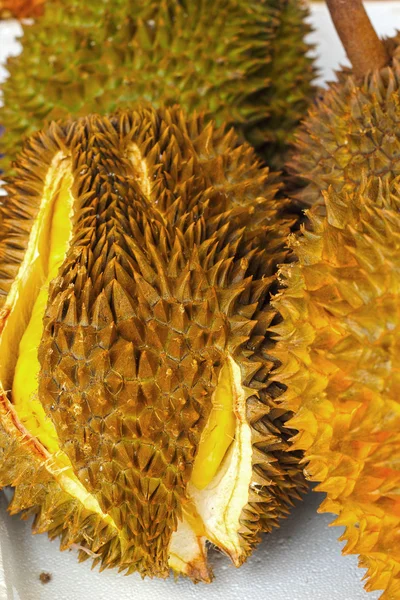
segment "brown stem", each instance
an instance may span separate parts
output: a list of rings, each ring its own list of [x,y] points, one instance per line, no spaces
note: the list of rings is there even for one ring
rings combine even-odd
[[[355,75],[362,77],[370,71],[374,69],[380,69],[389,63],[389,56],[383,43],[377,35],[364,8],[362,0],[326,0],[333,22],[351,63],[352,64]]]

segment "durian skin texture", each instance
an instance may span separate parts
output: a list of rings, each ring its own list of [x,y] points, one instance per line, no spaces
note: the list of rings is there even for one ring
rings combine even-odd
[[[229,355],[240,367],[241,385],[246,395],[246,419],[251,428],[252,472],[247,501],[237,524],[241,548],[234,560],[238,565],[248,556],[263,531],[269,531],[304,489],[298,452],[289,452],[285,423],[290,415],[276,405],[281,388],[268,380],[275,363],[270,354],[272,341],[266,332],[275,315],[268,302],[277,264],[285,260],[285,241],[290,224],[279,217],[282,203],[275,200],[276,178],[260,166],[251,147],[238,145],[235,135],[193,116],[188,122],[178,108],[165,110],[124,111],[111,118],[95,116],[51,126],[30,139],[21,157],[0,214],[1,331],[9,318],[8,295],[25,253],[50,164],[60,151],[73,163],[74,236],[58,277],[51,282],[40,349],[39,398],[56,429],[61,447],[71,460],[76,475],[115,525],[83,507],[78,499],[63,491],[51,454],[21,426],[10,398],[4,391],[0,402],[0,486],[11,485],[16,489],[10,511],[35,515],[34,530],[61,536],[63,548],[79,543],[83,560],[94,552],[100,565],[165,577],[168,573],[168,543],[188,502],[187,486],[200,438],[211,409],[210,397],[222,365]],[[184,571],[195,580],[207,577],[197,564]]]
[[[272,354],[282,362],[275,379],[288,388],[279,400],[283,407],[295,413],[288,426],[294,429],[293,447],[304,452],[305,476],[311,481],[320,482],[317,489],[328,494],[319,511],[338,514],[334,524],[344,526],[345,553],[360,554],[360,566],[368,568],[366,590],[385,589],[384,600],[396,600],[400,593],[400,505],[398,494],[400,479],[400,407],[399,400],[400,290],[399,286],[400,254],[400,197],[397,189],[376,178],[360,186],[360,192],[337,195],[332,189],[324,194],[326,214],[318,204],[308,212],[310,226],[290,241],[299,261],[281,268],[281,279],[286,288],[272,302],[284,319],[274,330],[279,341]]]
[[[13,17],[14,18],[29,18],[38,17],[43,14],[45,0],[0,0],[0,19]]]
[[[362,181],[364,175],[380,177],[385,181],[391,181],[400,174],[400,162],[399,158],[400,136],[398,124],[400,113],[400,52],[399,47],[400,40],[399,36],[385,41],[391,60],[390,65],[379,71],[372,71],[362,80],[356,79],[349,68],[338,73],[338,81],[331,84],[310,109],[308,116],[295,135],[296,140],[294,153],[288,166],[289,170],[303,189],[296,196],[307,205],[311,205],[320,200],[322,190],[328,190],[330,186],[337,192],[351,192],[357,190]]]
[[[12,160],[21,147],[21,140],[54,119],[84,116],[93,112],[107,114],[117,109],[145,102],[157,107],[179,103],[188,114],[195,110],[204,111],[220,125],[224,122],[234,125],[242,140],[248,140],[274,168],[281,167],[294,130],[305,113],[314,92],[312,84],[314,73],[311,59],[305,56],[310,47],[303,41],[310,27],[304,21],[307,12],[300,0],[180,0],[53,0],[46,6],[45,15],[32,26],[24,26],[23,51],[21,57],[8,59],[10,77],[4,85],[4,106],[0,111],[0,121],[7,129],[0,145],[8,161]]]

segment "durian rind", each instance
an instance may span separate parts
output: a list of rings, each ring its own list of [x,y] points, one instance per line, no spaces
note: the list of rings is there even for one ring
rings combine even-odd
[[[313,49],[306,37],[312,30],[308,23],[309,13],[304,2],[297,0],[291,0],[284,2],[278,0],[269,4],[274,5],[279,13],[279,21],[271,45],[271,56],[268,70],[269,86],[260,98],[269,111],[268,121],[254,129],[250,128],[245,133],[245,139],[254,146],[267,165],[275,169],[285,169],[285,164],[292,152],[295,135],[299,125],[306,115],[316,92],[316,87],[311,86],[316,73],[310,54]]]
[[[274,199],[278,186],[274,175],[261,168],[250,146],[239,146],[235,135],[196,116],[187,120],[178,108],[163,110],[124,111],[111,119],[95,116],[64,124],[52,124],[47,131],[35,135],[26,146],[1,213],[0,263],[2,312],[7,319],[9,293],[25,254],[42,195],[45,176],[54,157],[61,152],[73,163],[75,208],[73,241],[57,278],[51,283],[40,351],[39,398],[55,426],[62,451],[68,455],[76,475],[115,525],[119,534],[103,545],[96,542],[96,559],[105,565],[156,576],[168,575],[168,549],[172,534],[191,502],[186,490],[199,441],[211,407],[209,399],[223,361],[234,360],[239,369],[251,434],[253,467],[247,502],[236,525],[240,548],[231,557],[237,565],[244,561],[262,532],[273,528],[305,487],[298,465],[301,454],[288,452],[287,414],[275,402],[282,389],[267,380],[274,364],[269,351],[272,343],[266,331],[275,316],[268,303],[270,287],[274,285],[276,265],[285,259],[285,240],[290,224],[278,217],[283,204]],[[16,474],[16,494],[23,498],[15,508],[29,502],[29,486],[18,493],[18,462],[6,469]],[[40,504],[35,507],[49,531],[56,529],[52,518]],[[76,520],[74,540],[85,535],[78,508],[71,511]],[[198,564],[185,572],[195,579],[202,570]],[[58,486],[56,473],[50,485]],[[69,540],[68,523],[64,535]]]
[[[118,566],[121,552],[116,530],[99,515],[84,508],[80,502],[64,490],[59,484],[57,474],[58,468],[44,447],[23,428],[13,407],[2,390],[0,401],[0,487],[12,486],[15,492],[9,507],[10,514],[20,513],[23,518],[34,516],[33,533],[47,532],[51,540],[59,536],[61,549],[77,546],[79,550],[79,560],[83,561],[94,555],[94,563],[103,562],[103,566]]]
[[[400,239],[400,195],[395,181],[391,184],[373,177],[369,182],[362,181],[358,192],[337,194],[333,188],[324,193],[324,205],[315,205],[308,213],[310,226],[291,238],[291,245],[298,257],[298,262],[281,267],[280,278],[286,287],[272,302],[284,320],[273,329],[279,341],[272,354],[282,362],[275,379],[288,388],[279,400],[283,407],[295,413],[287,425],[297,431],[293,438],[294,448],[304,451],[305,475],[311,481],[320,482],[316,489],[328,495],[319,510],[339,515],[333,524],[346,527],[341,539],[347,542],[343,552],[360,554],[360,566],[368,568],[366,590],[385,589],[382,599],[391,600],[398,597],[400,578],[400,504],[398,500],[400,443],[399,367],[400,319],[399,301]]]
[[[319,201],[321,190],[328,190],[330,186],[337,192],[355,192],[362,181],[364,175],[380,177],[384,180],[391,180],[399,176],[400,172],[399,152],[400,148],[400,136],[398,127],[400,92],[400,38],[397,36],[386,41],[387,48],[391,56],[391,64],[379,71],[372,71],[361,81],[354,77],[350,69],[346,69],[338,73],[338,81],[330,85],[309,109],[309,114],[296,134],[295,152],[289,164],[289,171],[297,177],[301,184],[307,184],[296,197],[309,206]]]

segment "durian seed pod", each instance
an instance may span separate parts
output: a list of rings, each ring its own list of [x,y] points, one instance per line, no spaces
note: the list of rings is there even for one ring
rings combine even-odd
[[[400,407],[397,388],[399,366],[400,322],[399,301],[400,233],[398,169],[399,67],[393,41],[377,49],[378,39],[371,29],[361,2],[329,1],[342,39],[346,41],[350,6],[353,35],[364,30],[367,38],[352,39],[348,54],[357,66],[357,74],[345,71],[313,110],[299,135],[299,154],[294,165],[309,182],[308,199],[313,204],[300,234],[291,238],[291,246],[298,260],[281,268],[280,279],[284,288],[272,303],[283,319],[274,329],[278,342],[271,354],[282,363],[274,377],[277,384],[286,386],[286,392],[277,400],[282,408],[295,413],[287,425],[294,430],[294,449],[303,450],[306,479],[320,483],[317,489],[328,494],[320,510],[338,514],[335,524],[344,526],[345,553],[360,554],[360,566],[367,568],[367,590],[384,590],[382,598],[392,600],[400,598],[400,502],[398,493],[400,477]],[[387,50],[392,58],[390,65],[379,68]]]
[[[3,86],[4,106],[0,111],[0,121],[7,129],[0,146],[8,162],[4,163],[6,171],[20,149],[22,139],[54,119],[84,116],[91,113],[108,114],[119,108],[130,108],[147,102],[153,107],[171,106],[178,102],[188,113],[196,110],[205,112],[219,124],[228,123],[234,126],[241,139],[249,141],[273,168],[281,167],[296,128],[314,95],[313,81],[315,72],[308,54],[310,46],[303,41],[310,29],[306,21],[307,11],[302,0],[182,0],[149,0],[145,2],[137,0],[51,0],[44,16],[33,25],[24,26],[23,51],[20,57],[10,58],[7,65],[10,76]]]
[[[212,578],[205,554],[208,539],[239,565],[248,557],[263,531],[271,530],[305,488],[298,451],[290,452],[286,422],[290,415],[276,404],[282,388],[268,379],[275,362],[270,356],[273,343],[267,329],[276,317],[268,301],[276,279],[276,265],[286,258],[285,240],[291,223],[281,218],[282,202],[276,200],[277,178],[261,165],[249,145],[239,145],[236,135],[194,116],[187,120],[179,108],[123,111],[112,117],[96,116],[55,124],[28,140],[0,213],[0,332],[0,484],[16,488],[10,511],[35,514],[34,531],[47,531],[51,537],[60,536],[62,548],[80,544],[82,560],[95,555],[94,563],[151,576],[167,577],[170,568],[197,581]]]
[[[35,18],[41,16],[43,13],[45,0],[0,0],[0,19],[15,18],[21,19],[22,18]]]

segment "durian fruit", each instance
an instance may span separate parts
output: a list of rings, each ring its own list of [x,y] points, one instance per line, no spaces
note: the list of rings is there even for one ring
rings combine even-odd
[[[94,113],[107,114],[119,108],[131,108],[137,103],[148,102],[152,107],[170,106],[179,103],[189,114],[194,110],[204,111],[219,124],[225,122],[234,125],[241,138],[252,143],[273,167],[281,166],[293,133],[313,96],[314,71],[304,38],[310,29],[305,20],[307,13],[302,0],[167,0],[52,0],[47,6],[45,15],[32,26],[25,26],[22,56],[10,58],[7,67],[11,76],[4,85],[4,107],[0,112],[0,119],[7,131],[1,146],[9,161],[14,159],[24,137],[42,128],[45,121]]]
[[[278,344],[271,352],[281,363],[274,380],[288,388],[278,401],[282,408],[295,412],[287,426],[294,429],[293,448],[304,452],[305,475],[310,481],[320,482],[317,489],[327,494],[320,510],[337,514],[336,524],[344,526],[345,553],[360,554],[360,565],[367,568],[367,590],[385,590],[382,599],[391,600],[400,598],[400,426],[399,379],[400,317],[400,201],[398,164],[399,74],[396,52],[392,53],[390,65],[380,66],[389,59],[387,49],[372,32],[361,2],[338,3],[331,3],[334,16],[345,40],[346,27],[351,25],[353,42],[366,64],[360,66],[355,59],[356,73],[341,73],[340,82],[327,91],[300,132],[299,153],[295,163],[300,173],[310,182],[307,198],[314,203],[300,234],[291,238],[291,246],[299,261],[281,267],[281,280],[285,287],[272,303],[282,316],[282,322],[273,328]],[[365,31],[361,39],[354,38],[357,31]],[[351,5],[354,14],[347,14]]]
[[[328,494],[319,511],[338,514],[334,524],[346,527],[341,539],[347,542],[343,552],[360,554],[360,566],[368,568],[367,590],[387,589],[382,598],[394,600],[400,595],[400,504],[398,492],[400,483],[400,406],[398,398],[400,329],[400,195],[396,183],[391,186],[378,179],[372,179],[356,192],[338,194],[331,190],[324,193],[326,215],[321,216],[318,205],[309,210],[309,229],[292,238],[292,246],[300,261],[281,268],[281,279],[286,288],[276,298],[273,304],[283,317],[283,322],[273,328],[279,341],[272,354],[282,362],[275,380],[288,388],[278,401],[283,407],[296,413],[287,426],[297,431],[292,438],[293,448],[304,452],[305,475],[309,481],[320,482],[316,489]]]
[[[361,13],[362,0],[349,0],[342,4],[344,13],[341,19],[340,5],[336,7],[336,0],[329,0],[328,4],[333,10],[338,30],[353,66],[338,73],[338,81],[331,84],[309,110],[309,115],[296,134],[296,150],[288,167],[302,185],[308,185],[297,194],[304,203],[310,205],[319,200],[321,191],[332,187],[336,192],[356,190],[362,181],[363,173],[391,180],[400,174],[400,135],[398,125],[400,112],[399,105],[400,61],[399,36],[382,41],[377,37],[365,12]]]
[[[187,120],[179,108],[123,111],[112,117],[94,116],[52,125],[28,140],[0,213],[0,382],[0,484],[16,488],[10,511],[35,515],[34,530],[61,537],[62,549],[78,544],[82,560],[92,555],[95,563],[145,575],[166,577],[170,568],[197,581],[212,578],[206,557],[206,539],[219,548],[238,566],[248,557],[263,531],[271,531],[305,487],[298,453],[289,450],[286,422],[291,415],[276,405],[281,388],[268,380],[274,362],[268,328],[276,316],[268,301],[277,266],[286,257],[285,242],[290,224],[279,216],[276,177],[260,166],[253,149],[239,143],[234,134],[194,116]]]
[[[29,18],[42,16],[45,0],[0,0],[0,19],[11,18]]]

